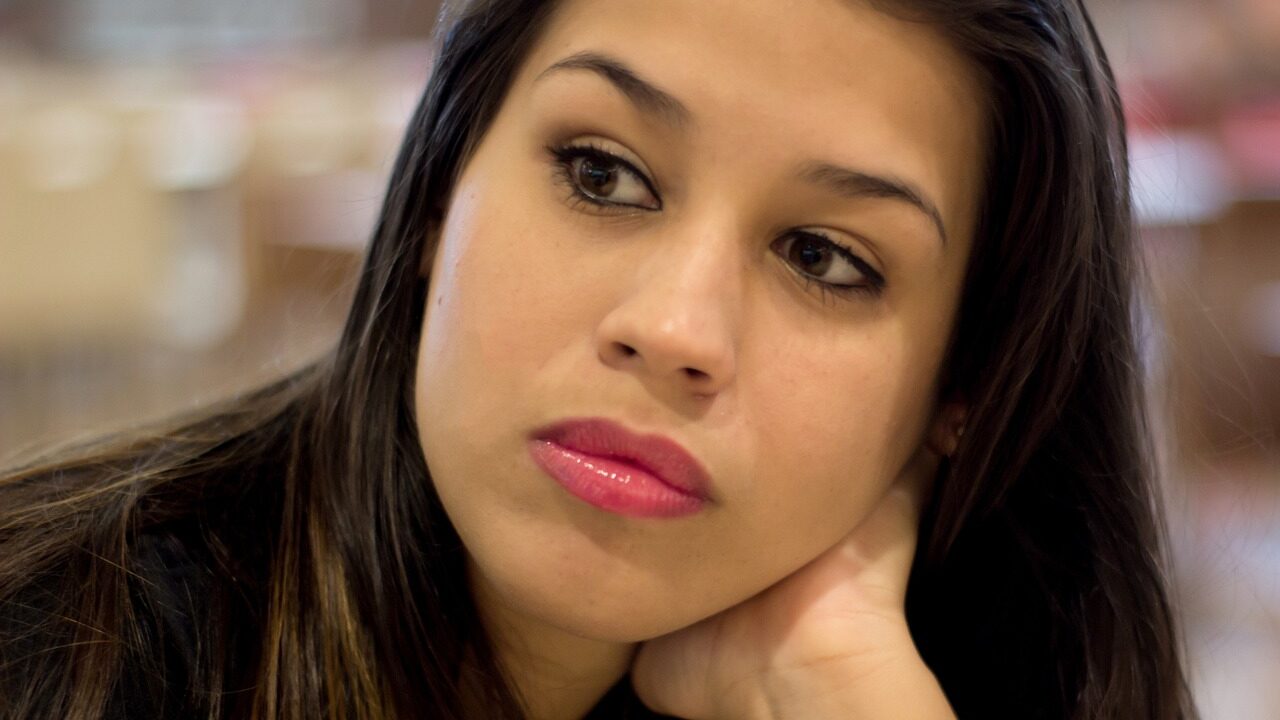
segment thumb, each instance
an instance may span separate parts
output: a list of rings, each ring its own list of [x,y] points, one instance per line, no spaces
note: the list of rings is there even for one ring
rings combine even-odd
[[[934,483],[940,463],[940,456],[923,444],[907,463],[902,472],[873,509],[842,543],[839,551],[858,568],[858,574],[868,586],[877,586],[885,595],[882,599],[897,605],[905,601],[906,587],[915,553],[923,504]]]

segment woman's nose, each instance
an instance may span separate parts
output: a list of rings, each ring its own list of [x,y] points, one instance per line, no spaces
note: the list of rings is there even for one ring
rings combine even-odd
[[[596,343],[601,361],[612,368],[635,373],[644,381],[660,383],[678,392],[705,397],[720,393],[735,377],[735,314],[740,302],[741,277],[727,269],[742,266],[727,243],[707,243],[670,261],[645,262],[630,290],[602,320],[597,330]]]

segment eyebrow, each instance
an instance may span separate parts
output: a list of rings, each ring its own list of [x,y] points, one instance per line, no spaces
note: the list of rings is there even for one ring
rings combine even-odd
[[[641,111],[675,128],[683,128],[693,124],[693,115],[685,105],[672,95],[644,79],[621,60],[594,51],[582,51],[557,61],[539,74],[535,82],[555,72],[585,70],[596,74],[609,82]],[[906,181],[872,174],[823,162],[812,162],[803,166],[799,175],[803,180],[826,188],[842,198],[881,198],[904,202],[925,214],[935,227],[943,245],[947,245],[947,232],[938,207],[925,194]]]
[[[925,214],[933,224],[944,247],[947,243],[947,232],[938,208],[925,194],[906,181],[872,174],[820,162],[815,162],[804,166],[800,174],[803,179],[811,183],[824,186],[839,196],[850,199],[865,198],[882,198],[905,202]]]
[[[654,116],[671,126],[681,128],[692,124],[692,114],[685,105],[671,95],[641,77],[620,60],[596,52],[584,51],[565,58],[555,63],[539,74],[535,82],[556,71],[575,70],[584,70],[596,73],[608,81],[644,113]]]

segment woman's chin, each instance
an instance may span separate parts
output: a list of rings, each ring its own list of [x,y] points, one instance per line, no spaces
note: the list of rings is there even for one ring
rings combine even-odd
[[[483,613],[510,616],[584,639],[614,643],[635,643],[653,639],[689,625],[733,602],[703,597],[696,587],[621,559],[584,539],[564,541],[558,550],[514,553],[495,561],[472,552],[470,563],[471,584]]]

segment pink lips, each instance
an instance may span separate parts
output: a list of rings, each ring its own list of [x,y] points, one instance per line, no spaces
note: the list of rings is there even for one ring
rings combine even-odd
[[[601,509],[632,517],[675,517],[696,513],[712,500],[709,476],[698,461],[678,444],[661,436],[633,434],[613,421],[592,418],[559,422],[535,432],[528,444],[530,454],[539,466],[573,495]]]

